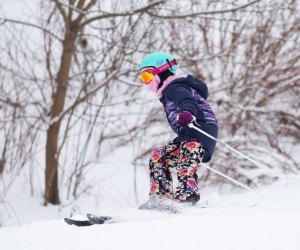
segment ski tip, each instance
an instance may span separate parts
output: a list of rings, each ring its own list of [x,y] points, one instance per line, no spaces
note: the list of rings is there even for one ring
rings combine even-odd
[[[64,221],[69,225],[74,225],[79,227],[84,226],[90,226],[92,225],[90,221],[88,220],[76,220],[69,218],[64,218]]]
[[[67,224],[72,225],[72,221],[68,218],[64,218],[64,220]]]

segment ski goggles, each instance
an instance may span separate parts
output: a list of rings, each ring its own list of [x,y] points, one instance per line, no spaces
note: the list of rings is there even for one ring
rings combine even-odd
[[[147,85],[148,84],[152,81],[155,76],[156,75],[170,68],[175,65],[177,65],[177,63],[175,59],[172,60],[167,63],[158,67],[159,68],[149,69],[145,70],[140,73],[140,77],[144,83],[145,84]]]

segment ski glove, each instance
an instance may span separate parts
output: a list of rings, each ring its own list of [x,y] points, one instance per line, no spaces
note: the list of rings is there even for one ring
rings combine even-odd
[[[187,111],[182,111],[184,112],[179,113],[177,117],[177,120],[180,125],[185,126],[192,122],[195,118],[191,113]]]

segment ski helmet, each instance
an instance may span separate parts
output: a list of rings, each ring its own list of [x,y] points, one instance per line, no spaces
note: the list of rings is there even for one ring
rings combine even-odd
[[[146,56],[145,56],[140,65],[140,72],[143,68],[152,67],[156,68],[158,67],[168,63],[175,59],[173,56],[167,53],[163,52],[155,52],[150,54],[149,54]],[[176,71],[176,65],[174,65],[168,69],[171,71],[174,75]]]

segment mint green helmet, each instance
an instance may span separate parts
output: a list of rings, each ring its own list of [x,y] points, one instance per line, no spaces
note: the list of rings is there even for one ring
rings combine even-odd
[[[168,63],[175,59],[173,56],[167,53],[163,52],[156,52],[149,54],[146,56],[145,56],[140,65],[140,70],[142,70],[144,68],[151,67],[158,68],[158,67]],[[170,71],[175,74],[176,70],[176,65],[173,66],[169,68]]]

